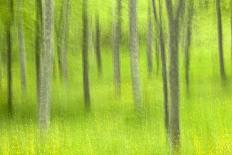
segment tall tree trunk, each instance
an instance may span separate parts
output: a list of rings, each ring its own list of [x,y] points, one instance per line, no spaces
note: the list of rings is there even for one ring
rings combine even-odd
[[[121,75],[120,58],[120,52],[121,34],[121,18],[122,0],[117,0],[116,18],[116,19],[114,23],[114,30],[113,34],[114,38],[113,43],[113,55],[114,73],[114,80],[116,95],[119,96],[120,96],[121,92]]]
[[[152,45],[153,31],[153,27],[151,17],[151,8],[149,4],[148,7],[148,16],[147,14],[148,22],[147,37],[147,64],[149,76],[152,73],[153,69],[153,52],[152,54],[153,50]]]
[[[37,91],[37,95],[38,103],[40,103],[39,99],[40,93],[40,83],[41,79],[40,74],[40,63],[42,48],[42,0],[35,0],[36,15],[35,30],[36,28],[35,35],[35,59],[36,81]]]
[[[95,20],[96,32],[96,46],[95,44],[96,50],[96,54],[97,66],[99,75],[103,74],[102,73],[102,65],[101,50],[101,33],[100,26],[99,15],[99,11],[98,13],[97,11]]]
[[[232,0],[230,0],[230,7],[231,5],[230,11],[231,9],[230,17],[231,31],[231,59],[232,57]]]
[[[169,63],[169,81],[170,101],[170,106],[169,127],[169,132],[171,144],[171,150],[172,154],[179,154],[180,148],[180,139],[179,110],[179,58],[178,46],[179,38],[179,32],[180,18],[185,5],[185,1],[183,0],[178,1],[176,8],[173,5],[173,1],[171,0],[166,0],[166,5],[168,14],[169,32],[169,52],[170,58]]]
[[[139,70],[139,50],[138,43],[137,24],[137,0],[130,0],[129,3],[129,18],[130,28],[130,50],[131,68],[131,75],[133,91],[134,102],[136,111],[140,111],[142,110],[141,93],[140,83]]]
[[[167,73],[167,69],[166,54],[165,45],[164,34],[162,24],[162,10],[161,1],[159,0],[159,14],[160,16],[158,21],[158,19],[156,5],[155,0],[152,0],[153,10],[156,25],[159,41],[159,48],[161,53],[162,69],[162,80],[163,88],[164,106],[164,119],[165,127],[168,134],[169,126],[169,119],[168,98],[168,86]]]
[[[188,95],[190,90],[189,88],[190,78],[189,80],[190,68],[190,48],[191,44],[192,30],[193,11],[193,4],[192,0],[190,0],[187,7],[186,19],[187,23],[186,22],[185,38],[185,47],[184,51],[185,55],[185,80],[187,92]]]
[[[11,117],[13,113],[12,97],[13,90],[12,85],[12,47],[11,26],[9,25],[6,32],[7,32],[7,69],[8,85],[8,112]]]
[[[82,11],[83,11],[82,15],[83,25],[83,32],[82,53],[83,72],[83,81],[84,99],[85,107],[88,112],[90,109],[90,103],[91,105],[90,98],[89,80],[89,73],[88,56],[88,23],[88,0],[83,0],[83,6]]]
[[[53,19],[53,0],[44,0],[43,4],[42,19],[43,23],[42,27],[43,33],[43,49],[41,55],[41,61],[40,66],[41,64],[40,73],[41,78],[40,85],[40,90],[39,117],[39,121],[40,129],[45,130],[45,131],[48,129],[50,120],[50,111],[51,85],[52,79],[53,59],[53,49],[52,45],[53,39],[53,28],[54,24]]]
[[[60,21],[58,41],[58,50],[59,68],[60,74],[64,82],[67,82],[68,76],[68,69],[67,62],[68,64],[67,50],[68,42],[69,24],[69,14],[70,4],[70,0],[63,0],[62,5],[61,16]]]
[[[7,67],[8,87],[8,113],[11,117],[13,114],[13,105],[12,100],[13,94],[12,75],[12,28],[14,20],[14,5],[13,0],[9,0],[8,3],[10,18],[8,20],[6,27],[6,31],[7,51]]]
[[[20,8],[19,12],[18,31],[19,49],[20,62],[21,78],[21,83],[22,91],[25,96],[26,93],[26,89],[27,85],[26,78],[26,55],[25,50],[24,33],[24,28],[23,23],[24,25],[23,16],[23,0],[21,0],[19,3],[19,10]]]
[[[223,31],[222,24],[221,9],[221,2],[220,0],[216,0],[216,8],[217,20],[218,40],[218,47],[219,57],[220,73],[222,80],[225,80],[226,78],[225,68],[224,64],[224,60],[223,45]]]

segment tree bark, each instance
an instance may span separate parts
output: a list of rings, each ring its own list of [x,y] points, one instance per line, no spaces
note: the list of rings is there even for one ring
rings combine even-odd
[[[22,12],[23,6],[23,0],[21,0],[19,3],[19,10],[20,8],[19,12],[18,31],[19,49],[20,64],[21,76],[21,83],[22,91],[25,96],[26,92],[27,86],[26,77],[26,54],[25,49],[24,32],[24,28],[23,23],[24,25],[23,16],[23,10]]]
[[[168,14],[169,34],[169,56],[170,54],[169,63],[169,81],[170,101],[170,105],[169,126],[169,131],[171,146],[171,150],[172,154],[179,154],[180,148],[180,126],[179,120],[180,122],[179,115],[179,64],[179,54],[178,49],[180,22],[180,18],[185,5],[185,1],[183,0],[178,1],[176,8],[177,9],[174,9],[172,0],[166,0],[166,6]]]
[[[36,78],[37,95],[38,104],[39,103],[40,103],[39,99],[40,91],[40,80],[41,82],[40,73],[40,63],[42,48],[42,0],[35,0],[36,15],[35,30],[36,28],[35,35],[35,62]]]
[[[7,28],[7,55],[7,69],[8,85],[8,113],[11,117],[13,113],[13,108],[12,97],[13,93],[12,82],[12,41],[11,32],[11,28],[10,24]]]
[[[88,0],[83,0],[83,6],[82,11],[83,11],[82,15],[83,25],[83,32],[82,53],[83,72],[83,81],[84,99],[85,107],[88,112],[90,109],[90,103],[91,105],[90,97],[89,80],[89,73],[88,56],[88,25]]]
[[[221,2],[220,0],[216,0],[216,9],[217,19],[217,23],[218,39],[218,46],[219,58],[220,74],[223,81],[224,79],[225,81],[226,77],[224,62],[224,58],[223,43],[223,29],[222,25],[221,12]]]
[[[53,19],[53,0],[44,0],[43,4],[42,19],[43,23],[42,27],[43,33],[42,38],[43,36],[43,49],[41,55],[41,61],[40,65],[41,65],[40,71],[41,79],[40,86],[40,90],[39,117],[39,121],[40,129],[47,131],[49,127],[50,119],[50,114],[51,94],[51,85],[52,79],[53,59],[53,49],[52,45],[53,39],[53,28],[54,24]]]
[[[13,83],[12,76],[12,27],[14,20],[14,11],[13,7],[14,5],[13,0],[9,0],[8,3],[10,17],[9,18],[6,27],[6,31],[7,51],[7,74],[8,82],[7,80],[8,86],[8,113],[10,117],[13,115],[13,105],[12,101],[13,95],[13,86],[12,81]]]
[[[156,27],[158,35],[159,43],[159,47],[161,55],[162,71],[162,80],[163,88],[164,106],[164,119],[165,127],[168,134],[169,128],[169,116],[168,101],[169,103],[168,96],[168,86],[167,73],[167,69],[166,54],[165,45],[164,34],[162,24],[162,18],[161,1],[159,0],[159,14],[160,16],[158,20],[158,18],[156,6],[155,0],[152,0],[153,10]]]
[[[100,77],[102,73],[102,65],[101,50],[101,36],[100,23],[99,18],[99,14],[97,11],[96,16],[95,22],[96,30],[96,46],[95,44],[96,50],[96,57],[97,63],[98,73]]]
[[[117,0],[116,18],[115,22],[114,23],[114,28],[113,37],[114,35],[113,44],[113,57],[114,73],[114,77],[115,91],[117,96],[120,96],[121,92],[121,76],[120,53],[121,34],[121,12],[122,4],[121,0]]]
[[[148,22],[147,37],[147,62],[148,72],[150,76],[153,70],[153,50],[152,46],[153,48],[152,44],[153,32],[153,27],[151,17],[151,8],[149,4],[148,7],[148,16],[147,14]]]
[[[188,5],[187,8],[186,18],[187,22],[186,22],[185,39],[185,47],[184,51],[185,55],[185,80],[187,93],[188,95],[190,91],[189,87],[190,83],[190,75],[189,77],[190,71],[190,50],[192,35],[192,28],[193,12],[193,2],[190,0]]]
[[[138,43],[137,24],[137,0],[130,0],[129,3],[129,11],[130,35],[130,50],[131,68],[131,75],[133,92],[134,102],[136,111],[140,111],[142,110],[141,93],[140,83],[139,68],[139,50]]]
[[[62,5],[61,13],[60,24],[59,29],[60,27],[58,34],[59,32],[58,41],[58,50],[59,68],[60,74],[64,82],[67,82],[68,78],[68,67],[67,65],[68,61],[67,50],[68,42],[69,24],[69,16],[70,4],[70,0],[63,0]]]

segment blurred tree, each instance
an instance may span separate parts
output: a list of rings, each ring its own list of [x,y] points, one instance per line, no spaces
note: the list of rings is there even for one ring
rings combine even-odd
[[[159,19],[158,16],[155,0],[152,0],[153,11],[157,33],[159,35],[157,36],[159,40],[159,47],[161,55],[162,67],[162,81],[163,87],[164,105],[164,114],[165,126],[167,133],[169,129],[169,118],[168,101],[168,85],[167,74],[166,53],[165,44],[164,35],[162,19],[162,8],[161,1],[159,0]]]
[[[26,93],[26,89],[27,85],[26,78],[26,54],[25,49],[24,32],[24,25],[23,8],[23,0],[19,0],[18,3],[18,33],[19,48],[20,62],[21,77],[21,81],[22,91],[25,96]]]
[[[88,23],[88,0],[83,0],[82,16],[83,24],[83,31],[82,50],[82,54],[83,72],[83,81],[84,99],[85,107],[88,112],[90,109],[90,103],[91,105],[90,97],[89,80],[89,73],[88,56],[88,48],[89,44],[88,43],[88,28],[89,24]]]
[[[52,77],[53,61],[53,45],[52,47],[53,39],[53,29],[54,25],[53,16],[53,0],[44,0],[42,4],[42,9],[43,7],[42,14],[42,24],[43,22],[42,29],[42,38],[43,42],[41,54],[40,73],[41,79],[40,83],[39,102],[39,121],[40,129],[45,130],[45,131],[48,129],[50,120],[50,108],[51,88]]]
[[[67,82],[68,76],[68,65],[67,67],[68,59],[67,53],[68,43],[69,24],[69,16],[70,4],[70,0],[63,0],[62,2],[60,18],[59,24],[58,39],[57,47],[58,51],[59,69],[61,77],[63,80],[63,82]]]
[[[152,44],[153,34],[153,26],[151,18],[151,6],[149,2],[148,7],[147,22],[148,22],[147,35],[147,62],[148,72],[150,76],[153,70],[153,48]],[[150,0],[149,1],[150,3]]]
[[[7,67],[8,85],[8,112],[11,117],[13,114],[12,96],[13,94],[12,77],[12,41],[13,43],[12,34],[12,29],[14,21],[14,5],[13,0],[8,0],[8,12],[9,16],[7,21],[6,24],[6,32],[7,50]]]
[[[131,75],[133,91],[134,102],[136,111],[138,111],[138,112],[142,110],[141,91],[140,85],[139,66],[139,52],[138,41],[137,22],[137,0],[130,0],[129,3],[129,18],[130,36],[130,50],[131,68]]]
[[[39,99],[40,85],[41,78],[40,75],[40,60],[42,49],[42,0],[35,0],[36,15],[35,28],[36,26],[35,31],[35,63],[36,69],[35,67],[36,73],[36,78],[37,90],[37,94],[38,102],[40,103]]]
[[[170,104],[169,127],[169,131],[171,146],[171,150],[172,154],[179,154],[180,141],[180,136],[179,115],[179,65],[179,52],[178,46],[179,40],[180,22],[181,16],[183,13],[185,2],[184,0],[175,1],[175,3],[174,4],[172,0],[166,0],[166,6],[168,15],[169,41],[169,52],[170,58],[169,63],[169,84],[170,100]],[[173,5],[176,4],[176,6]]]
[[[185,33],[184,31],[185,37],[185,46],[184,50],[185,56],[185,79],[187,92],[189,95],[189,86],[190,78],[189,80],[190,64],[190,50],[192,35],[192,25],[194,10],[193,6],[194,1],[190,0],[187,1],[187,6],[186,8],[187,10],[185,14],[186,14],[185,18],[186,21],[185,26],[186,24],[185,29]]]
[[[216,7],[217,23],[218,39],[218,46],[219,58],[220,74],[223,81],[224,79],[225,81],[226,77],[224,62],[224,58],[223,43],[223,29],[222,24],[221,9],[221,0],[216,0]]]
[[[114,81],[116,93],[117,96],[120,96],[121,92],[121,77],[120,56],[120,52],[121,34],[121,26],[122,16],[121,18],[122,12],[121,13],[122,7],[122,0],[116,0],[116,17],[114,21],[113,43],[113,56],[114,74]]]
[[[96,51],[95,49],[96,53],[97,67],[99,75],[103,74],[102,73],[102,64],[101,49],[101,31],[100,26],[99,15],[99,11],[97,11],[96,14],[95,18],[96,34],[96,40],[95,44],[97,45],[95,45]]]

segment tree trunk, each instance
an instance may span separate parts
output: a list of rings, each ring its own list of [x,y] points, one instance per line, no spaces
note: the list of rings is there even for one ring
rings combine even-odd
[[[185,1],[183,0],[178,1],[176,10],[174,9],[172,0],[166,0],[166,5],[168,14],[169,32],[169,53],[170,57],[169,62],[169,81],[170,101],[170,105],[169,126],[169,131],[171,146],[171,150],[172,154],[179,154],[180,148],[180,139],[179,110],[179,58],[178,46],[179,38],[179,32],[180,18],[185,5]]]
[[[113,34],[114,38],[113,43],[113,55],[114,73],[114,80],[116,95],[119,96],[120,96],[121,92],[121,75],[120,58],[120,52],[121,34],[121,12],[122,4],[121,0],[117,0],[116,19],[116,21],[114,23],[114,30]]]
[[[24,25],[23,18],[23,10],[22,12],[23,6],[23,2],[22,0],[19,2],[19,6],[20,10],[19,12],[20,16],[19,14],[18,28],[18,32],[19,48],[20,63],[21,77],[21,85],[23,94],[24,94],[25,96],[27,87],[26,84],[27,86],[26,77],[26,55],[25,50],[24,33],[24,28],[23,23]]]
[[[185,39],[185,47],[184,51],[185,55],[185,80],[187,93],[188,95],[190,91],[189,86],[190,81],[189,77],[190,71],[190,48],[191,44],[192,30],[193,11],[193,2],[190,0],[187,8],[187,13],[185,14],[187,14],[186,18],[187,22],[186,24]]]
[[[82,16],[83,24],[83,32],[82,53],[83,72],[83,81],[84,99],[85,107],[88,112],[90,109],[90,103],[91,105],[90,98],[89,80],[89,73],[88,56],[88,23],[88,0],[83,0],[83,6],[82,10],[83,12]]]
[[[42,0],[35,0],[36,14],[36,21],[35,25],[36,29],[35,34],[35,63],[36,69],[35,67],[36,73],[36,79],[37,93],[38,103],[40,103],[39,98],[40,92],[39,94],[40,90],[40,80],[41,82],[40,73],[40,60],[42,49]]]
[[[101,50],[101,35],[100,26],[99,19],[99,15],[97,12],[95,21],[96,23],[95,22],[96,30],[96,46],[95,44],[96,50],[96,54],[97,66],[99,75],[103,74],[102,73],[102,65]]]
[[[169,117],[168,100],[168,86],[167,73],[167,69],[166,54],[165,45],[164,34],[162,24],[162,17],[161,4],[160,0],[159,1],[159,14],[160,16],[158,21],[157,11],[156,7],[155,2],[156,1],[152,0],[153,7],[153,11],[156,25],[159,41],[159,48],[161,53],[162,71],[163,90],[164,104],[164,119],[165,127],[168,134],[169,128]]]
[[[64,82],[67,82],[68,76],[68,68],[67,64],[68,60],[67,53],[68,37],[69,29],[69,15],[70,1],[68,0],[63,0],[62,5],[61,16],[60,21],[58,41],[58,50],[59,68],[60,74]]]
[[[148,17],[147,15],[148,21],[147,37],[147,62],[148,72],[150,76],[153,70],[153,53],[152,53],[153,51],[152,46],[153,48],[152,44],[153,32],[153,27],[151,17],[151,8],[149,4],[148,7]]]
[[[13,94],[12,75],[12,27],[14,20],[14,7],[13,0],[9,0],[8,3],[10,18],[8,20],[6,27],[6,31],[7,51],[7,67],[8,89],[8,112],[9,116],[12,116],[13,114],[13,105],[12,100]]]
[[[7,55],[7,69],[8,85],[8,112],[11,117],[13,113],[12,97],[13,90],[12,85],[12,45],[11,28],[10,24],[7,28]]]
[[[223,46],[223,30],[222,26],[221,11],[221,5],[220,7],[221,3],[220,5],[221,1],[220,0],[216,0],[216,8],[217,18],[217,22],[218,38],[218,47],[219,57],[220,73],[222,80],[225,80],[226,78],[224,63],[224,59]]]
[[[50,120],[50,106],[51,100],[50,102],[52,76],[53,62],[53,49],[52,45],[53,39],[53,28],[54,24],[53,19],[53,0],[44,0],[43,7],[42,15],[43,26],[42,24],[43,36],[43,49],[41,55],[41,61],[40,65],[41,65],[40,71],[41,79],[40,86],[40,90],[39,117],[39,121],[40,129],[41,129],[46,131],[48,129]]]
[[[133,91],[134,102],[136,111],[140,111],[142,110],[141,95],[140,85],[139,68],[139,52],[138,43],[137,24],[137,0],[130,0],[129,7],[130,10],[129,13],[130,20],[129,18],[130,28],[130,50],[131,68],[131,75]]]

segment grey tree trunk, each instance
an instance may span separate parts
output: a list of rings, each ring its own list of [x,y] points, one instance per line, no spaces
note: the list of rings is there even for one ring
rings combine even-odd
[[[40,100],[39,107],[39,121],[40,129],[45,130],[45,131],[48,129],[50,121],[50,117],[51,91],[52,73],[53,65],[53,45],[52,47],[53,41],[53,29],[54,25],[53,18],[53,0],[44,0],[42,4],[43,8],[42,13],[42,19],[43,23],[42,28],[43,36],[42,34],[43,40],[43,45],[41,56],[41,61],[40,66],[41,64],[40,73],[41,78],[40,85],[40,96],[39,102]]]
[[[190,91],[189,87],[190,83],[190,75],[189,77],[190,71],[190,50],[192,35],[192,28],[193,12],[193,4],[192,0],[190,0],[187,7],[186,19],[186,23],[185,38],[185,46],[184,50],[185,56],[185,80],[187,93],[188,95]]]
[[[147,37],[147,62],[148,72],[150,76],[153,70],[153,48],[152,44],[153,34],[153,27],[151,17],[151,8],[149,4],[148,7],[148,16],[147,14],[148,22]]]
[[[216,0],[216,8],[217,20],[218,40],[218,47],[219,57],[220,73],[222,80],[225,80],[226,78],[225,68],[224,63],[224,59],[223,44],[223,29],[222,25],[221,10],[221,2],[220,0]]]
[[[155,0],[152,0],[153,10],[155,21],[156,26],[158,35],[159,43],[159,47],[161,55],[162,67],[162,78],[163,88],[164,106],[164,119],[165,127],[168,134],[169,128],[169,119],[168,98],[168,88],[167,71],[166,53],[165,44],[164,35],[162,23],[162,10],[161,1],[159,0],[159,14],[160,16],[158,20],[156,5]]]
[[[180,19],[183,9],[184,11],[185,1],[181,0],[176,3],[177,4],[176,9],[173,5],[173,1],[171,0],[166,0],[166,5],[168,14],[169,30],[169,52],[170,58],[169,63],[169,81],[170,101],[170,106],[169,127],[169,131],[171,146],[171,150],[172,154],[179,154],[180,148],[180,139],[179,110],[179,55],[178,48],[180,23]]]
[[[8,113],[11,117],[13,113],[12,97],[13,93],[12,82],[12,42],[11,31],[11,27],[12,26],[8,25],[7,29],[6,33],[7,32],[7,59],[7,69],[8,85]]]
[[[82,11],[83,11],[82,15],[83,25],[83,32],[82,53],[83,72],[83,81],[84,99],[85,107],[88,112],[90,109],[90,103],[91,105],[90,97],[89,80],[89,73],[88,56],[88,40],[89,42],[88,35],[88,4],[88,0],[83,0],[83,6]]]
[[[20,8],[19,12],[18,27],[18,32],[19,48],[20,65],[21,75],[21,83],[22,91],[25,96],[26,93],[27,86],[26,77],[26,55],[25,50],[24,33],[24,28],[23,23],[24,25],[23,14],[23,10],[22,12],[23,6],[23,0],[21,0],[19,3],[19,10]]]
[[[139,50],[138,43],[137,24],[137,0],[130,0],[129,3],[129,11],[130,35],[130,50],[131,68],[131,75],[133,92],[134,102],[136,111],[140,111],[142,110],[141,91],[140,85],[139,66]]]
[[[9,0],[8,3],[10,18],[8,20],[6,27],[6,31],[7,51],[7,74],[8,82],[7,80],[8,86],[8,113],[10,117],[13,115],[13,105],[12,100],[13,94],[12,75],[12,27],[14,19],[14,7],[13,0]]]
[[[96,57],[97,63],[98,73],[100,77],[102,73],[102,64],[101,49],[101,36],[100,23],[99,18],[99,14],[97,11],[95,20],[96,32],[96,46],[95,44],[96,50],[95,49],[96,53]]]
[[[114,28],[113,37],[114,35],[113,44],[113,55],[114,73],[114,77],[115,91],[117,96],[120,96],[121,92],[121,75],[120,58],[120,52],[121,34],[121,12],[122,4],[121,0],[117,0],[116,18],[116,19],[114,23]]]
[[[68,76],[68,65],[67,67],[68,59],[67,52],[68,42],[69,24],[69,16],[70,4],[70,0],[63,0],[62,5],[61,15],[60,22],[58,41],[58,48],[59,66],[60,74],[64,82],[67,82]]]
[[[35,35],[35,61],[36,79],[37,93],[37,97],[38,103],[40,103],[39,99],[40,93],[40,80],[41,82],[40,73],[40,60],[42,49],[42,0],[35,0],[36,15],[35,30],[36,28]]]
[[[231,41],[230,47],[231,59],[232,57],[232,0],[230,0],[230,43]]]

